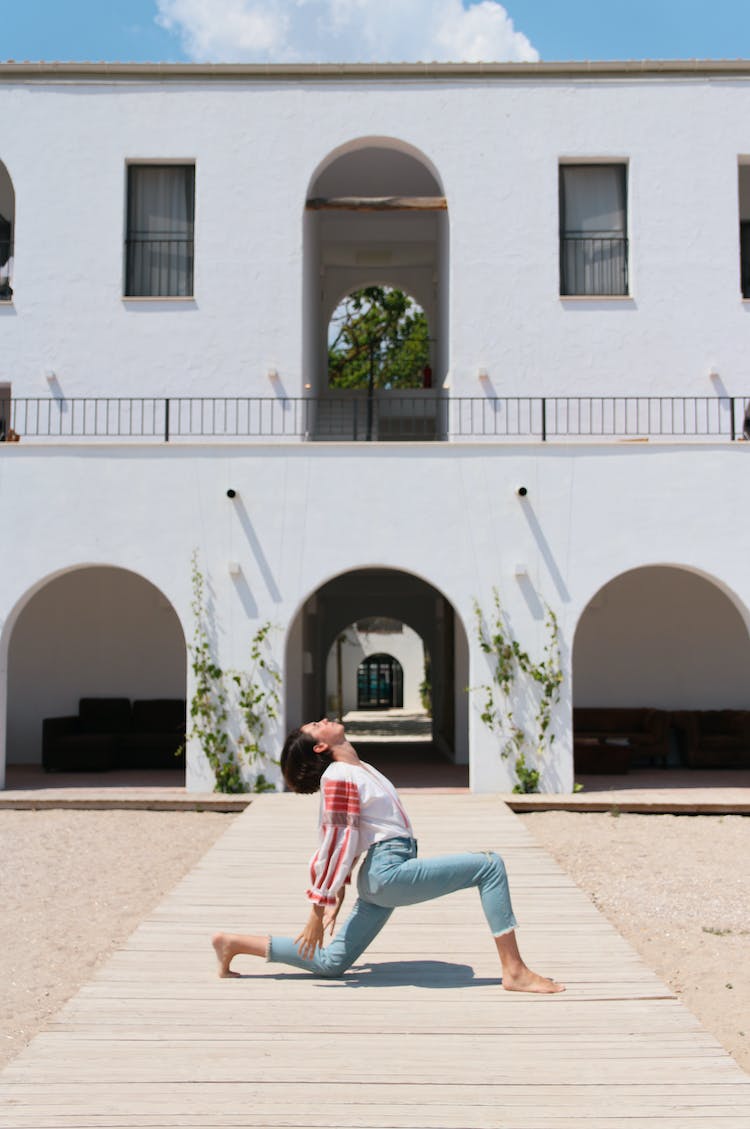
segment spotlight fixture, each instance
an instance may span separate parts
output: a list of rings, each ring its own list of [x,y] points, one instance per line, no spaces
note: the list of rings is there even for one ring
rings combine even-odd
[[[516,493],[518,497],[523,498],[527,496],[528,490],[526,486],[521,485],[516,488]]]
[[[238,493],[235,489],[229,488],[226,492],[226,496],[230,499],[234,499]]]

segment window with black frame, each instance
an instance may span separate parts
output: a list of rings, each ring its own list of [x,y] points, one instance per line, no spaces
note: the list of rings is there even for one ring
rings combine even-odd
[[[191,297],[193,292],[195,165],[133,165],[128,166],[128,182],[125,296],[130,297]]]
[[[9,173],[3,162],[0,159],[0,302],[10,302],[13,297],[13,273],[15,206],[15,192]]]
[[[741,294],[744,299],[750,299],[750,164],[747,157],[740,159],[738,171],[739,225],[740,274]]]
[[[626,164],[565,164],[560,166],[559,188],[560,202],[560,293],[564,296],[623,296],[629,294],[626,181]]]

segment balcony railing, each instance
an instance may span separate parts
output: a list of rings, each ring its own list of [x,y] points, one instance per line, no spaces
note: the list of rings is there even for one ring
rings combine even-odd
[[[560,245],[561,291],[562,296],[626,296],[628,292],[628,240],[623,236],[593,233],[589,234],[569,234],[561,236]]]
[[[193,261],[194,255],[192,235],[149,237],[136,234],[126,240],[126,297],[190,297],[193,293]]]
[[[620,439],[723,439],[750,438],[750,397],[501,397],[447,398],[437,394],[423,393],[393,398],[386,394],[369,403],[361,397],[116,398],[25,398],[4,400],[0,406],[0,440],[18,437],[23,440],[97,439],[182,441],[255,439],[365,442],[369,441],[510,440],[546,441]]]

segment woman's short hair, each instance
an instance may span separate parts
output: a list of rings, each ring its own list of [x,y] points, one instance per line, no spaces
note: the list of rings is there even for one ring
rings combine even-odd
[[[284,744],[280,760],[281,771],[289,788],[297,793],[310,794],[319,791],[321,777],[326,768],[333,762],[333,757],[327,752],[318,753],[314,752],[316,741],[299,728],[289,733]]]

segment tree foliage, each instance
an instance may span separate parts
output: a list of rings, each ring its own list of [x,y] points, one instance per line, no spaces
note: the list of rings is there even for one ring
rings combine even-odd
[[[425,367],[429,364],[429,336],[427,319],[422,309],[403,291],[385,286],[369,286],[353,292],[340,302],[332,317],[329,330],[328,366],[330,387],[363,389],[388,388],[422,388]]]

